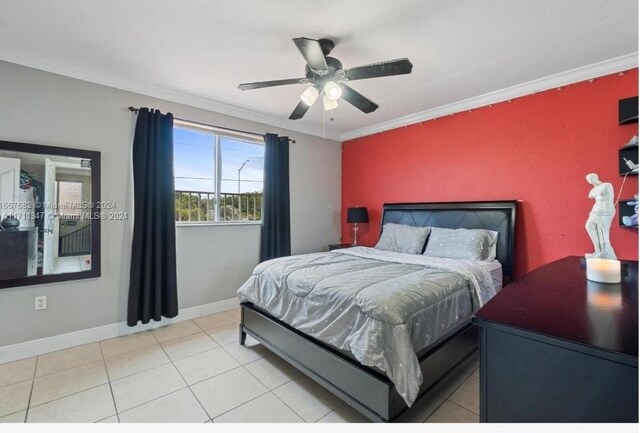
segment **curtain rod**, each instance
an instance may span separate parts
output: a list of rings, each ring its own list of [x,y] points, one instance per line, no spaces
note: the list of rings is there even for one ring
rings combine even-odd
[[[229,131],[265,137],[265,134],[254,133],[254,132],[225,127],[218,126],[194,121],[175,117],[175,120],[211,127]],[[132,106],[128,107],[129,111],[133,112],[137,114],[139,110],[138,108]],[[295,144],[296,140],[289,138],[290,142]]]

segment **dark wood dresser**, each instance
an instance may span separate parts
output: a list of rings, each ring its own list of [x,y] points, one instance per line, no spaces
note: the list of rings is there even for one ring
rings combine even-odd
[[[29,232],[15,229],[11,230],[4,230],[0,228],[0,278],[5,279],[25,277],[28,275]]]
[[[622,262],[622,284],[603,284],[587,281],[584,260],[579,257],[568,257],[540,267],[507,286],[478,311],[472,322],[479,326],[480,368],[480,422],[638,422],[638,262]]]

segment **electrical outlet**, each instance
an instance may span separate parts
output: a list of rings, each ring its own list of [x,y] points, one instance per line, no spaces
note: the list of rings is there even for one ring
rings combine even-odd
[[[37,296],[39,297],[35,297],[35,310],[42,310],[47,308],[47,296]]]

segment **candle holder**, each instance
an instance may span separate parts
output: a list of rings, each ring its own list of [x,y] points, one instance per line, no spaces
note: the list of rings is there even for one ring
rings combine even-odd
[[[601,283],[614,284],[621,282],[621,264],[619,260],[596,258],[586,258],[586,272],[588,280]]]

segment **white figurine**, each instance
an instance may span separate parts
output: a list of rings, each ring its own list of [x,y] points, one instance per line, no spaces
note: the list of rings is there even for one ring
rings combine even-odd
[[[585,257],[590,258],[594,258],[617,259],[610,242],[609,236],[611,224],[615,215],[614,192],[612,184],[600,181],[597,174],[591,173],[586,176],[586,181],[593,186],[588,195],[589,199],[595,199],[595,203],[590,213],[587,221],[585,227],[594,245],[595,252],[591,254],[586,254]]]

